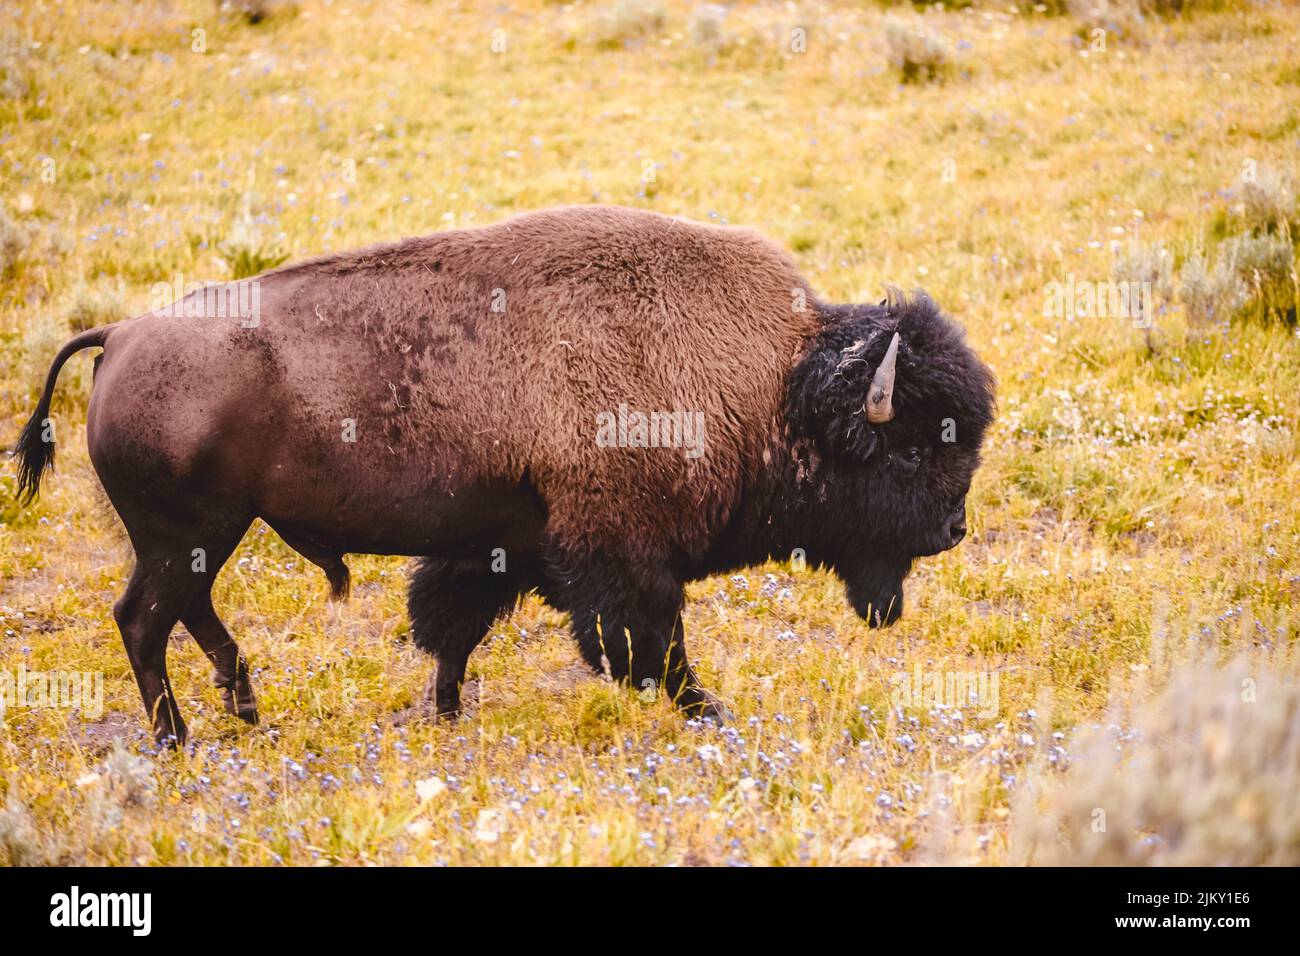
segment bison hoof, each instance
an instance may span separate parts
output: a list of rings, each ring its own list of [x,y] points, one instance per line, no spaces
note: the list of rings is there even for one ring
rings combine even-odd
[[[258,724],[258,715],[255,703],[250,690],[243,694],[236,695],[228,688],[221,688],[224,708],[230,715],[235,716],[247,723],[254,726]]]
[[[183,727],[177,732],[155,732],[155,740],[159,753],[176,751],[182,748],[186,742],[187,730]]]
[[[394,713],[392,721],[395,726],[401,726],[426,723],[447,723],[458,719],[462,713],[460,707],[451,708],[447,707],[439,708],[432,700],[424,699],[412,705]]]
[[[708,706],[703,711],[702,716],[710,718],[720,725],[726,725],[733,722],[733,716],[729,710],[719,702]]]
[[[704,699],[701,703],[689,709],[690,716],[699,719],[711,719],[719,725],[725,725],[733,722],[733,716],[725,705],[711,694],[705,694]]]

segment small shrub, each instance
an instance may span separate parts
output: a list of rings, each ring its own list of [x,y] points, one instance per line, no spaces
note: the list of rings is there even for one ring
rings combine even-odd
[[[1118,280],[1151,284],[1154,298],[1167,300],[1173,297],[1176,284],[1173,273],[1173,255],[1160,243],[1149,245],[1131,241],[1118,255],[1113,268],[1113,277]]]
[[[1268,665],[1242,657],[1220,670],[1201,662],[1176,666],[1165,690],[1133,714],[1117,714],[1109,723],[1132,729],[1132,741],[1124,755],[1106,730],[1087,731],[1075,744],[1073,764],[1062,780],[1026,791],[1013,810],[1012,854],[1016,862],[1032,864],[1217,866],[1300,865],[1300,802],[1294,798],[1300,786],[1300,684],[1282,682]]]
[[[701,47],[713,51],[721,50],[728,45],[729,39],[725,30],[726,8],[716,4],[702,4],[692,10],[688,26],[688,32],[692,42]]]
[[[0,206],[0,279],[12,278],[20,260],[31,244],[31,233],[22,225],[11,218],[4,209]]]
[[[65,322],[41,309],[22,331],[19,342],[18,380],[36,392],[42,387],[52,359],[69,337]],[[56,401],[78,393],[79,389],[72,384],[77,377],[75,370],[81,368],[81,363],[69,363],[60,377],[60,387],[56,394]]]
[[[1289,179],[1269,168],[1260,168],[1253,180],[1242,183],[1240,189],[1241,207],[1248,229],[1268,231],[1281,230],[1290,226],[1299,225],[1296,214],[1296,194]]]
[[[1155,350],[1157,337],[1157,319],[1174,297],[1177,285],[1173,272],[1173,255],[1161,244],[1147,245],[1132,240],[1117,256],[1112,269],[1112,276],[1117,281],[1131,283],[1147,284],[1151,289],[1151,302],[1155,315],[1133,316],[1142,320],[1141,325],[1148,348]],[[1139,296],[1136,301],[1141,304],[1144,300]]]
[[[1232,237],[1221,246],[1221,254],[1234,270],[1249,293],[1250,302],[1263,318],[1276,313],[1293,313],[1295,302],[1294,250],[1289,240],[1281,236],[1264,234]]]
[[[149,807],[156,797],[157,786],[152,763],[146,758],[132,753],[118,740],[114,740],[111,751],[102,764],[100,772],[104,779],[106,791],[117,805],[124,808],[133,807]]]
[[[75,333],[97,326],[111,324],[127,317],[126,309],[121,296],[116,290],[98,287],[82,286],[76,293],[67,313],[67,319],[70,330]]]
[[[9,793],[4,804],[0,809],[0,861],[6,858],[10,866],[35,866],[49,862],[50,853],[47,846],[38,833],[27,809],[17,795],[15,787],[11,786]]]
[[[0,100],[16,100],[25,98],[31,91],[31,80],[29,66],[30,54],[27,46],[16,33],[9,31],[0,32]]]
[[[891,18],[886,21],[886,43],[889,61],[900,72],[903,83],[933,81],[941,78],[949,71],[949,56],[947,46],[942,39],[926,31],[918,24],[907,24],[899,20]]]
[[[284,262],[290,255],[283,235],[268,236],[263,226],[251,213],[252,199],[246,195],[242,203],[242,210],[236,217],[230,230],[217,247],[229,268],[233,279],[237,280],[257,275]]]
[[[596,15],[593,25],[593,33],[598,46],[610,48],[618,48],[629,42],[650,36],[662,30],[666,21],[665,7],[657,0],[618,0],[604,9]]]
[[[1069,0],[1069,12],[1080,24],[1075,34],[1085,41],[1091,41],[1096,35],[1096,30],[1104,30],[1109,36],[1128,41],[1140,41],[1143,34],[1144,20],[1138,0]]]
[[[85,847],[102,847],[105,843],[120,840],[129,814],[146,811],[156,803],[157,785],[152,762],[129,751],[120,740],[114,740],[110,751],[98,768],[77,781],[77,786],[84,796],[84,811],[79,820],[81,830],[75,843],[83,853]],[[128,841],[139,838],[137,833],[125,837]]]
[[[1180,272],[1180,294],[1189,324],[1196,325],[1230,320],[1248,300],[1248,291],[1232,263],[1221,254],[1212,267],[1204,250],[1195,250],[1185,262]]]

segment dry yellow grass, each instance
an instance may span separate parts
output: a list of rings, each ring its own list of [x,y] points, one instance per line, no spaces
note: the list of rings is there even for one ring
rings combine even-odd
[[[0,442],[12,444],[71,317],[146,309],[153,283],[221,278],[271,262],[578,201],[620,203],[755,227],[792,249],[813,284],[830,300],[878,300],[886,283],[924,286],[963,323],[1000,378],[1000,415],[972,495],[971,538],[913,574],[908,614],[890,630],[870,632],[847,608],[836,580],[780,564],[692,586],[685,626],[702,677],[738,715],[726,730],[687,724],[662,701],[645,701],[583,672],[560,617],[531,599],[471,659],[470,713],[458,726],[396,725],[393,717],[420,695],[431,664],[405,641],[403,560],[355,557],[352,600],[331,606],[323,576],[258,525],[219,579],[215,604],[255,666],[263,724],[252,730],[223,715],[206,659],[178,628],[168,663],[196,744],[190,752],[135,760],[147,728],[109,610],[131,568],[128,547],[87,463],[82,425],[91,376],[84,356],[64,370],[56,403],[61,462],[35,507],[16,507],[12,463],[0,471],[0,670],[103,672],[106,714],[94,722],[62,708],[9,707],[0,724],[0,862],[181,863],[780,863],[1013,862],[1018,805],[1077,779],[1063,773],[1081,728],[1099,723],[1125,735],[1130,711],[1199,699],[1152,657],[1153,633],[1199,660],[1244,656],[1263,690],[1295,685],[1293,606],[1300,591],[1300,468],[1296,460],[1300,340],[1276,313],[1191,328],[1174,300],[1146,332],[1119,318],[1043,316],[1048,282],[1106,281],[1129,243],[1164,244],[1178,260],[1232,232],[1244,170],[1300,173],[1300,10],[1276,4],[1143,21],[1142,33],[1093,50],[1068,17],[1008,13],[1007,4],[923,16],[949,56],[940,82],[902,83],[888,56],[884,10],[867,4],[737,5],[721,17],[686,4],[450,4],[304,1],[253,25],[208,3],[22,3],[0,11]],[[998,699],[958,710],[897,697],[899,675],[995,674]],[[1215,837],[1178,859],[1209,864],[1234,856]],[[1292,699],[1276,690],[1257,719],[1296,721]],[[1250,747],[1255,710],[1222,722]],[[1268,859],[1300,862],[1300,848],[1282,838]],[[1106,789],[1102,772],[1078,778],[1083,795]],[[1148,815],[1133,839],[1161,830]]]

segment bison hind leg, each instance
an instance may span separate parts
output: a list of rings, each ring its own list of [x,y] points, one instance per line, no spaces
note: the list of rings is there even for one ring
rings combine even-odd
[[[166,669],[167,639],[176,622],[181,619],[217,669],[217,685],[232,695],[227,707],[246,720],[256,720],[246,661],[211,607],[210,592],[215,576],[236,546],[251,519],[206,502],[206,507],[194,509],[183,523],[138,507],[118,507],[136,551],[136,564],[124,594],[114,606],[114,614],[158,744],[171,747],[184,742],[187,732]]]
[[[186,742],[186,729],[166,668],[166,653],[169,634],[189,600],[193,582],[184,561],[161,554],[141,554],[137,549],[137,561],[125,591],[114,606],[113,611],[156,741],[161,746],[174,747]]]
[[[433,705],[437,718],[458,716],[461,709],[460,696],[469,657],[499,616],[513,607],[522,590],[520,579],[513,574],[492,571],[487,562],[470,562],[424,557],[418,563],[408,586],[408,609],[414,643],[436,659],[436,672],[426,693],[426,703]]]
[[[224,707],[227,712],[252,725],[258,724],[258,715],[248,662],[212,607],[210,587],[200,589],[181,616],[181,621],[213,665],[215,673],[214,683],[221,693]]]

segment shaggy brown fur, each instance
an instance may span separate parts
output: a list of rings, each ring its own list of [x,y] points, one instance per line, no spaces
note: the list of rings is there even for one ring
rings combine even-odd
[[[761,526],[792,522],[816,539],[794,501],[834,475],[818,458],[837,455],[817,434],[818,398],[790,393],[798,370],[814,370],[821,336],[849,329],[865,369],[880,361],[885,342],[876,333],[915,324],[918,342],[949,326],[925,299],[841,315],[819,304],[785,252],[753,233],[619,208],[577,207],[534,213],[484,228],[449,232],[307,261],[258,276],[261,312],[256,324],[229,317],[182,318],[163,310],[78,336],[59,353],[33,420],[19,442],[23,489],[33,494],[54,449],[36,440],[59,367],[77,348],[104,346],[86,423],[91,459],[134,544],[139,564],[115,612],[158,737],[180,739],[185,731],[164,673],[166,635],[180,618],[213,660],[231,711],[256,719],[246,667],[207,598],[212,580],[254,517],[262,517],[295,548],[326,570],[337,593],[346,588],[346,551],[429,557],[412,581],[411,607],[417,641],[438,656],[437,710],[455,713],[466,659],[496,615],[532,586],[571,615],[585,658],[623,678],[667,680],[670,691],[696,713],[718,713],[686,666],[680,626],[681,583],[717,567],[760,558],[789,539]],[[597,440],[599,418],[621,409],[703,416],[702,455],[673,448],[604,447]],[[949,483],[964,495],[991,409],[991,380],[958,337],[942,339],[943,360],[971,382],[951,403],[970,429],[961,439],[968,456]],[[931,538],[948,535],[956,500],[948,488],[924,517],[926,539],[905,557],[929,552]],[[832,523],[858,522],[871,502],[838,502]],[[808,385],[826,400],[853,377],[838,372]],[[889,580],[863,585],[873,601],[896,596]],[[825,564],[848,561],[827,551]]]

